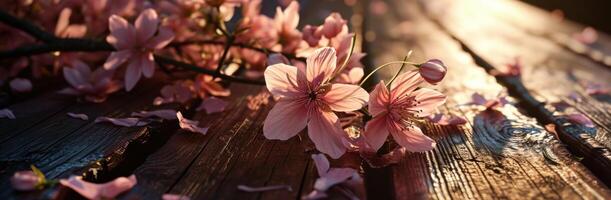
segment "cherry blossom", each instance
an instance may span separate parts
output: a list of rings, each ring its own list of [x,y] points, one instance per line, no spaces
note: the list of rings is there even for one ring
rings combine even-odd
[[[84,197],[88,199],[96,200],[103,199],[111,199],[128,190],[135,186],[137,182],[135,175],[132,175],[128,177],[119,177],[110,182],[98,184],[99,183],[93,183],[82,180],[82,177],[76,176],[72,176],[68,179],[60,179],[60,184],[73,190],[77,192]]]
[[[395,81],[391,83],[389,90],[382,80],[370,94],[369,105],[369,111],[373,117],[366,125],[364,135],[367,142],[374,150],[380,149],[389,134],[391,135],[398,144],[413,152],[421,152],[431,150],[435,145],[435,141],[423,134],[421,130],[415,123],[416,119],[428,116],[440,105],[445,103],[446,96],[434,90],[426,88],[417,89],[424,81],[417,72],[412,71],[402,74],[397,77]]]
[[[152,9],[145,9],[138,17],[133,25],[129,24],[124,18],[114,15],[109,18],[109,23],[110,35],[106,38],[107,42],[114,46],[119,51],[112,52],[104,64],[104,68],[109,70],[114,69],[126,62],[128,62],[125,77],[125,89],[128,91],[132,90],[142,75],[147,78],[152,77],[155,69],[154,55],[154,51],[161,49],[171,42],[174,37],[173,32],[167,28],[163,27],[159,27],[159,20],[156,12]]]
[[[195,133],[199,133],[205,135],[208,129],[209,128],[203,128],[198,126],[199,122],[191,120],[184,118],[181,112],[177,112],[176,115],[179,122],[179,125],[181,129],[190,131]]]
[[[268,89],[278,101],[269,113],[265,121],[263,131],[266,138],[271,139],[286,140],[298,134],[303,128],[308,127],[308,134],[318,150],[329,155],[337,160],[346,150],[345,141],[345,133],[341,127],[337,115],[332,111],[343,112],[358,110],[366,103],[368,95],[364,89],[354,85],[334,83],[329,83],[330,79],[336,68],[336,54],[333,48],[326,47],[317,50],[307,59],[305,67],[296,67],[284,64],[277,64],[269,66],[264,73]]]
[[[67,67],[63,68],[63,75],[71,87],[63,89],[58,93],[79,96],[84,96],[87,101],[98,103],[105,101],[108,95],[115,92],[121,88],[121,83],[112,79],[114,71],[105,70],[104,68],[99,68],[92,72],[89,66],[83,63],[82,64],[78,64],[73,67]]]

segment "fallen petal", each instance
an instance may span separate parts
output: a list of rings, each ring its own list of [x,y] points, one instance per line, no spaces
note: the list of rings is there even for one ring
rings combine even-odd
[[[188,196],[176,194],[163,194],[162,196],[162,200],[190,200],[190,198]]]
[[[30,170],[25,170],[27,171],[18,171],[14,173],[10,180],[12,185],[15,190],[20,191],[31,191],[35,189],[36,189],[36,187],[41,181],[40,177],[35,174],[34,172]]]
[[[6,108],[7,109],[1,109],[0,112],[0,118],[16,119],[16,118],[12,111],[11,110]]]
[[[352,177],[356,172],[357,171],[351,168],[331,168],[327,173],[316,180],[314,187],[317,190],[321,191],[325,191],[331,187],[335,185],[345,181]]]
[[[239,185],[237,186],[238,190],[240,190],[246,192],[262,192],[276,190],[286,190],[290,192],[292,192],[292,187],[288,185],[276,185],[270,186],[256,187],[252,187],[244,185]]]
[[[144,126],[146,125],[150,123],[147,121],[142,121],[142,119],[138,118],[115,118],[103,117],[99,117],[93,122],[97,123],[104,122],[109,122],[115,125],[127,127],[140,126]]]
[[[427,117],[429,121],[441,125],[461,125],[466,123],[468,121],[464,118],[459,116],[451,115],[446,115],[439,113],[435,113],[437,114],[430,115]]]
[[[181,129],[187,130],[196,133],[200,133],[205,135],[208,129],[209,128],[203,128],[198,126],[199,122],[191,120],[184,118],[181,112],[177,112],[176,115],[179,122],[179,127],[180,125]]]
[[[320,191],[314,190],[306,196],[303,197],[303,200],[314,200],[327,198],[328,196],[324,191]]]
[[[586,116],[584,114],[578,113],[576,114],[570,114],[563,116],[568,120],[573,123],[585,126],[585,127],[594,128],[595,126],[593,122]]]
[[[204,99],[200,105],[199,107],[198,105],[197,111],[200,111],[205,110],[207,114],[211,114],[219,112],[223,112],[228,104],[227,102],[221,99],[214,97],[211,97]]]
[[[30,92],[32,89],[32,84],[30,80],[22,78],[16,78],[12,80],[11,80],[9,84],[11,89],[16,92],[24,93],[26,92]]]
[[[81,179],[83,177],[76,176],[72,176],[68,179],[62,179],[59,181],[61,185],[72,189],[77,192],[84,197],[91,199],[112,199],[122,193],[126,191],[131,189],[137,182],[135,175],[132,175],[127,178],[125,177],[121,177],[117,178],[112,181],[105,183],[100,184],[87,182]]]
[[[144,118],[156,117],[168,120],[175,120],[177,119],[176,114],[177,111],[172,109],[160,109],[162,110],[146,111],[133,112],[130,116]]]
[[[88,120],[89,118],[86,114],[78,113],[78,114],[76,113],[68,112],[67,115],[73,118],[84,120]]]
[[[373,168],[379,168],[388,166],[394,164],[399,163],[401,160],[405,155],[407,151],[404,147],[399,146],[395,148],[395,149],[388,153],[381,156],[379,156],[374,152],[360,152],[361,157]]]

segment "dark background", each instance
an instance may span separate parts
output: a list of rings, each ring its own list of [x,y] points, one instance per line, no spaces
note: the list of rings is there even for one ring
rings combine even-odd
[[[565,18],[584,24],[592,26],[596,29],[607,33],[611,33],[611,0],[524,0],[522,1],[550,11],[552,10],[559,9],[564,12]]]

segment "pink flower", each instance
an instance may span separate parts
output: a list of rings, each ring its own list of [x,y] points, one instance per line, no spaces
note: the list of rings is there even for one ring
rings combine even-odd
[[[362,179],[356,170],[351,168],[331,168],[328,160],[324,154],[314,154],[311,156],[314,161],[317,171],[320,177],[316,180],[314,186],[314,190],[302,199],[316,199],[327,198],[326,191],[333,186],[342,183],[344,183],[350,186],[352,181],[353,182],[358,184],[362,184]],[[348,199],[354,199],[353,197]],[[347,188],[350,189],[350,187]]]
[[[32,84],[30,80],[29,79],[21,78],[16,78],[12,80],[11,80],[9,84],[12,91],[23,93],[30,92],[32,89]]]
[[[117,178],[112,181],[105,183],[100,184],[96,183],[92,183],[85,181],[80,177],[72,176],[68,179],[61,179],[60,184],[73,190],[77,192],[84,197],[88,199],[112,199],[122,193],[130,189],[137,184],[137,180],[135,176],[136,175],[132,175],[128,177],[121,177]]]
[[[65,88],[58,93],[73,95],[84,96],[87,101],[98,103],[105,101],[108,95],[115,92],[121,88],[121,83],[112,79],[114,71],[108,71],[103,68],[99,68],[92,72],[90,68],[85,63],[75,64],[74,68],[66,67],[63,68],[63,75],[72,88]]]
[[[274,20],[275,26],[279,36],[282,47],[282,53],[294,53],[302,40],[302,34],[296,29],[298,25],[299,21],[299,5],[297,1],[292,1],[287,8],[283,12],[278,6]]]
[[[155,98],[153,104],[158,105],[175,102],[181,103],[185,103],[193,98],[194,95],[191,89],[193,84],[191,81],[178,81],[173,84],[164,86],[160,91],[161,96]]]
[[[179,122],[179,125],[181,129],[191,131],[189,132],[199,133],[205,135],[207,132],[208,128],[203,128],[198,126],[199,122],[197,121],[191,120],[184,118],[181,112],[177,112],[176,115]]]
[[[162,196],[162,200],[190,200],[190,198],[189,197],[185,195],[173,194],[163,194]]]
[[[302,31],[303,36],[303,40],[304,40],[307,42],[309,46],[313,47],[317,46],[322,38],[321,32],[319,31],[319,27],[317,26],[305,25]]]
[[[598,40],[598,35],[597,30],[591,27],[587,27],[583,29],[582,32],[573,34],[573,38],[582,43],[587,45],[592,44]]]
[[[343,28],[347,23],[347,21],[343,19],[339,13],[334,12],[329,15],[325,20],[320,31],[326,38],[332,38],[336,36],[341,32]]]
[[[82,37],[86,34],[87,30],[86,26],[81,24],[79,25],[70,25],[70,17],[73,11],[69,8],[64,8],[61,12],[56,25],[55,30],[55,35],[62,38],[77,38]]]
[[[204,98],[210,96],[210,95],[214,96],[225,97],[230,95],[231,91],[230,90],[223,87],[220,83],[220,79],[212,77],[213,76],[207,75],[200,75],[196,78],[195,83],[195,90],[197,94],[198,94],[200,98]]]
[[[434,90],[426,88],[417,89],[424,81],[415,70],[399,75],[390,87],[390,91],[387,89],[383,81],[377,85],[370,95],[369,104],[369,111],[374,118],[366,124],[364,135],[367,142],[374,150],[379,149],[383,144],[390,133],[398,144],[413,152],[422,152],[430,150],[435,147],[435,142],[430,138],[424,135],[420,129],[415,124],[416,119],[430,115],[436,107],[445,103],[446,96]]]
[[[15,190],[22,191],[31,191],[36,189],[36,188],[42,181],[41,177],[37,176],[34,172],[30,170],[25,170],[27,171],[17,171],[11,178],[11,184]]]
[[[326,47],[316,50],[307,60],[306,67],[296,67],[283,64],[277,64],[269,66],[264,73],[267,87],[273,96],[279,100],[267,116],[264,124],[263,131],[266,138],[273,139],[286,140],[298,134],[303,128],[308,127],[308,134],[318,150],[329,155],[336,160],[347,150],[344,142],[346,136],[340,125],[337,115],[332,111],[345,112],[358,110],[366,103],[368,95],[366,91],[358,86],[346,84],[333,84],[329,83],[336,68],[336,54],[334,48]]]
[[[153,9],[145,9],[138,17],[135,22],[135,26],[130,25],[123,17],[114,15],[109,18],[109,23],[110,35],[105,39],[118,50],[111,53],[104,65],[104,69],[114,69],[126,62],[128,63],[125,78],[125,88],[128,92],[134,87],[142,75],[148,78],[152,77],[154,70],[154,51],[161,49],[174,39],[174,35],[169,29],[162,27],[158,27],[159,21],[157,14]]]
[[[435,85],[442,80],[445,76],[447,71],[447,67],[445,66],[441,60],[435,59],[431,59],[424,63],[419,66],[419,71],[421,76],[429,83]]]
[[[200,111],[205,110],[207,114],[211,114],[221,112],[223,112],[228,104],[227,102],[221,99],[214,97],[210,97],[203,99],[201,104],[195,110]]]

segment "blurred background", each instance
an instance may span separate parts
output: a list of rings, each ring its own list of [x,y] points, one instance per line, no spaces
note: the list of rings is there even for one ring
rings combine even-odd
[[[549,11],[562,11],[565,17],[574,21],[592,26],[596,29],[607,33],[611,33],[611,0],[523,0],[523,1]]]

